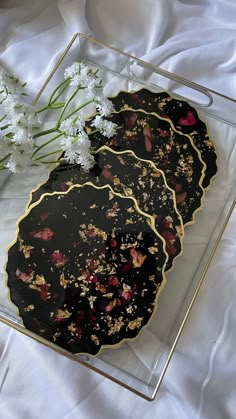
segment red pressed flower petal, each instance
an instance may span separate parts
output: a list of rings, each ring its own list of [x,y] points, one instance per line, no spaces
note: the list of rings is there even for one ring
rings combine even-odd
[[[108,286],[117,286],[119,284],[119,280],[118,280],[117,276],[113,276],[113,275],[109,277],[107,283]]]
[[[131,290],[127,290],[129,291],[119,291],[119,294],[123,301],[124,300],[126,302],[130,301],[133,295],[133,291]]]
[[[183,186],[182,184],[178,184],[178,182],[175,186],[175,192],[177,193],[182,192]]]
[[[176,200],[177,204],[180,204],[184,202],[187,196],[187,192],[184,192],[176,194]]]
[[[170,133],[169,135],[169,131],[165,130],[160,130],[159,132],[159,136],[162,137],[169,137]]]
[[[44,228],[41,230],[34,230],[29,234],[35,238],[41,239],[45,241],[48,241],[52,239],[54,234],[54,232],[49,228]]]
[[[179,119],[179,124],[183,126],[192,126],[196,124],[197,122],[197,121],[192,112],[190,111],[186,114],[188,115]]]
[[[98,282],[96,286],[99,291],[104,294],[107,293],[106,287],[103,285],[99,283]]]
[[[67,263],[69,259],[62,253],[58,251],[54,251],[51,256],[51,262],[57,267],[61,267],[63,266]]]
[[[125,118],[125,126],[129,128],[129,129],[133,128],[135,124],[138,117],[137,113],[134,113],[130,116],[132,117]]]
[[[112,248],[113,248],[117,247],[117,241],[115,239],[111,239],[110,242]]]
[[[42,221],[44,221],[48,218],[49,214],[49,212],[46,212],[42,213],[40,217]]]
[[[109,179],[110,178],[112,174],[108,168],[104,168],[102,171],[102,175],[106,178],[104,179]]]
[[[83,331],[81,327],[79,326],[78,326],[76,331],[76,335],[77,337],[81,337]]]
[[[64,182],[63,181],[60,185],[61,192],[62,191],[64,192],[68,190],[69,186]]]
[[[127,262],[123,267],[121,271],[121,272],[125,272],[131,269],[132,267],[132,266],[131,262]]]
[[[40,296],[43,301],[46,301],[48,297],[49,293],[48,295],[48,288],[49,288],[47,284],[43,284],[45,285],[42,285],[41,289]]]

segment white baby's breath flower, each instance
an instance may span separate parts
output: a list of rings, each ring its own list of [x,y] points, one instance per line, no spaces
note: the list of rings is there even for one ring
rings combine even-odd
[[[25,171],[30,167],[32,162],[31,159],[32,153],[32,149],[31,145],[24,145],[26,144],[19,146],[13,146],[12,153],[8,161],[5,166],[7,168],[14,173],[19,173]]]
[[[91,126],[96,128],[100,130],[100,128],[101,130],[104,124],[104,120],[100,115],[96,115],[91,124]]]
[[[32,134],[23,126],[17,126],[19,127],[15,130],[15,134],[13,136],[12,140],[17,144],[27,144],[31,143],[32,139]]]
[[[116,130],[118,126],[117,124],[113,123],[110,121],[104,120],[104,124],[101,130],[101,132],[105,137],[110,138],[116,134]]]
[[[10,94],[17,95],[21,95],[23,92],[23,86],[19,79],[10,74],[9,74],[3,70],[0,70],[0,91],[4,91],[2,93],[5,97],[9,95]]]
[[[33,134],[38,130],[40,126],[40,122],[39,118],[36,114],[34,109],[30,106],[22,104],[16,104],[9,116],[9,129],[13,134],[13,140],[18,144],[23,144],[23,143],[27,144],[32,141]]]
[[[102,87],[103,89],[102,82],[99,78],[99,80],[93,79],[89,79],[87,85],[86,90],[85,88],[84,92],[87,98],[92,98],[95,100],[101,100],[104,96],[103,97],[103,92],[101,91]]]
[[[66,137],[61,140],[61,146],[64,153],[64,157],[66,161],[70,164],[79,164],[86,171],[93,167],[94,163],[94,158],[90,152],[91,143],[88,136],[85,132],[81,132],[77,138],[71,137]]]
[[[7,138],[0,135],[0,160],[4,159],[10,152],[11,154],[12,148],[11,141],[7,139]]]
[[[85,150],[89,150],[89,149],[91,146],[91,141],[90,141],[88,136],[84,131],[82,132],[78,135],[78,137],[77,141],[79,146],[82,151],[82,149]]]
[[[85,125],[85,121],[83,117],[81,116],[76,116],[78,117],[73,116],[61,122],[60,126],[60,130],[64,132],[68,135],[70,136],[72,135],[76,135],[77,131],[82,131]]]
[[[75,62],[69,67],[65,70],[64,75],[65,79],[70,79],[70,85],[78,87],[85,89],[85,95],[88,97],[94,97],[97,93],[97,88],[102,87],[102,81],[96,74],[96,70],[93,70],[89,67],[82,63]]]
[[[107,116],[114,112],[114,107],[112,102],[106,98],[104,98],[101,102],[101,103],[97,105],[97,109],[99,112],[101,116]]]
[[[85,67],[85,64],[83,63],[74,62],[73,64],[65,69],[64,75],[65,79],[69,78],[73,78],[75,75],[80,74],[81,70]]]
[[[110,138],[116,134],[116,130],[118,126],[118,125],[110,121],[104,119],[99,115],[98,114],[90,125],[98,129],[105,137]]]
[[[94,166],[95,161],[94,157],[91,153],[87,152],[89,153],[84,153],[79,155],[77,160],[77,164],[80,164],[84,171],[87,172]]]

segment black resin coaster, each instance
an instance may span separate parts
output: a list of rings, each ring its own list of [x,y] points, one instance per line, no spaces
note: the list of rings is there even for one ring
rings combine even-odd
[[[128,108],[137,109],[142,109],[149,113],[153,113],[171,120],[175,128],[185,134],[190,135],[195,145],[201,153],[202,159],[206,165],[206,168],[202,184],[203,188],[207,188],[210,184],[211,179],[217,174],[217,154],[213,143],[209,136],[206,125],[199,117],[195,109],[186,102],[172,97],[167,92],[155,93],[146,89],[142,89],[134,93],[125,92],[121,92],[115,97],[110,98],[112,101],[117,111]]]
[[[193,144],[191,139],[187,136],[177,132],[173,129],[170,122],[153,115],[140,111],[128,110],[124,110],[110,116],[111,121],[117,123],[119,128],[116,135],[110,139],[103,137],[99,134],[95,134],[93,137],[94,146],[105,144],[115,150],[119,151],[128,150],[132,150],[138,158],[149,160],[155,163],[156,167],[164,172],[168,185],[175,190],[177,207],[183,219],[183,224],[192,223],[194,220],[194,214],[202,205],[202,199],[204,191],[201,185],[205,167],[205,165],[201,160],[200,153]]]
[[[57,191],[65,191],[74,184],[82,184],[91,180],[97,186],[102,186],[109,184],[115,192],[120,193],[125,196],[130,196],[136,199],[140,209],[145,212],[154,217],[156,228],[166,242],[166,248],[169,258],[165,268],[168,270],[172,267],[174,258],[181,253],[182,249],[183,226],[181,217],[177,211],[175,201],[174,192],[167,185],[163,173],[156,168],[154,164],[137,159],[132,152],[116,153],[105,147],[104,147],[96,153],[96,166],[87,174],[77,166],[66,165],[62,163],[50,173],[48,180],[32,193],[32,197],[29,206],[38,200],[42,194]]]
[[[43,196],[37,205],[31,207],[19,222],[17,240],[8,251],[7,273],[11,299],[18,308],[26,328],[73,353],[87,353],[96,355],[103,346],[117,344],[126,339],[135,338],[150,319],[157,303],[157,297],[165,282],[163,273],[167,256],[164,250],[164,241],[150,225],[155,223],[152,217],[147,218],[137,209],[135,201],[131,198],[123,198],[113,194],[109,187],[101,189],[86,185],[82,187],[74,187],[67,192]]]

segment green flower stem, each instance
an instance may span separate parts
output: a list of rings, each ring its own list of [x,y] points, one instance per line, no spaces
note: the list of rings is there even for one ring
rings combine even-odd
[[[38,164],[35,165],[48,164],[57,164],[60,162],[57,160],[55,161],[41,161],[37,162]],[[36,163],[36,161],[34,161],[35,163]]]
[[[11,153],[8,154],[3,158],[0,160],[0,164],[5,161],[5,160],[11,156]]]
[[[33,136],[34,139],[36,139],[42,136],[50,134],[55,132],[57,129],[56,127],[49,129],[38,133]]]
[[[100,131],[98,129],[94,129],[94,130],[89,132],[88,134],[87,132],[88,136],[90,136]]]
[[[51,103],[56,101],[61,94],[69,84],[70,83],[70,79],[68,78],[64,80],[54,89],[54,90],[49,98],[48,102],[49,106]],[[62,86],[63,88],[63,89],[56,98],[55,100],[55,97],[53,101],[53,98],[56,93]]]
[[[35,159],[34,161],[40,161],[42,159],[54,154],[59,154],[61,152],[62,154],[62,149],[57,149],[59,150],[56,150],[41,156]]]
[[[58,120],[57,127],[57,128],[59,127],[62,120],[64,114],[71,101],[73,100],[81,88],[80,86],[79,86],[68,99],[65,104],[65,105],[62,110]],[[69,117],[67,116],[65,119],[66,119]]]
[[[56,101],[61,94],[66,88],[68,85],[70,81],[70,79],[63,80],[54,90],[49,98],[48,103],[44,106],[41,108],[36,112],[37,114],[49,109],[51,104],[56,102]],[[53,97],[56,93],[62,86],[63,86],[63,88],[62,90],[54,99],[53,101]]]
[[[70,79],[68,79],[63,81],[66,82],[65,84],[59,93],[54,99],[53,101],[50,100],[51,98],[49,100],[50,105],[51,103],[55,103],[57,100],[66,89],[70,83]],[[51,97],[53,96],[52,94]]]
[[[64,118],[62,120],[63,122],[66,118],[67,119],[73,115],[77,112],[81,110],[83,108],[91,103],[95,102],[97,102],[93,100],[95,99],[91,99],[89,100],[82,105],[80,105],[80,106],[70,113]]]
[[[7,124],[1,127],[0,128],[1,132],[2,131],[6,129],[9,128],[10,124]],[[0,122],[1,122],[1,121],[0,120]]]
[[[4,116],[0,118],[0,122],[1,122],[6,118],[7,114],[4,114],[6,115],[2,115]]]
[[[33,152],[32,157],[32,158],[41,150],[49,144],[53,142],[55,140],[65,134],[63,133],[59,133],[49,140],[41,145],[42,146],[37,147],[35,151]],[[55,130],[54,131],[55,133]]]

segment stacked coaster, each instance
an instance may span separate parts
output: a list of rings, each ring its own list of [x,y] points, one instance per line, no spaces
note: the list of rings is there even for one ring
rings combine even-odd
[[[187,102],[171,96],[166,92],[156,93],[150,91],[146,89],[142,89],[134,93],[121,92],[115,97],[109,99],[111,99],[116,110],[118,111],[129,108],[136,110],[140,109],[144,111],[167,119],[172,122],[175,129],[190,136],[194,144],[200,152],[202,159],[206,165],[202,186],[205,190],[208,188],[212,179],[217,174],[217,155],[213,141],[210,139],[206,124],[200,119],[195,109],[191,106]]]
[[[37,204],[33,204],[18,224],[18,234],[15,244],[10,248],[7,266],[8,282],[12,300],[17,306],[25,326],[30,330],[56,344],[74,353],[87,353],[95,355],[105,346],[116,345],[125,339],[135,338],[143,326],[148,323],[156,306],[158,296],[165,282],[164,271],[167,258],[164,241],[154,227],[154,219],[141,212],[134,199],[116,195],[107,185],[103,189],[95,188],[92,184],[81,187],[75,186],[64,193],[45,194]]]
[[[147,325],[157,305],[158,296],[165,283],[165,273],[174,268],[174,259],[182,253],[183,227],[194,222],[195,214],[202,206],[205,191],[216,172],[216,155],[214,145],[209,139],[205,124],[200,120],[195,110],[186,103],[170,97],[167,93],[155,94],[143,89],[135,93],[122,92],[112,100],[117,110],[109,118],[120,126],[115,136],[109,139],[97,134],[92,135],[92,143],[97,149],[95,154],[96,164],[89,173],[83,172],[79,166],[67,164],[60,160],[58,167],[51,172],[47,181],[32,191],[26,214],[19,222],[16,241],[9,250],[7,269],[11,300],[17,305],[25,327],[52,342],[74,353],[88,353],[96,356],[102,347],[113,347],[125,340],[137,337],[143,327]]]

